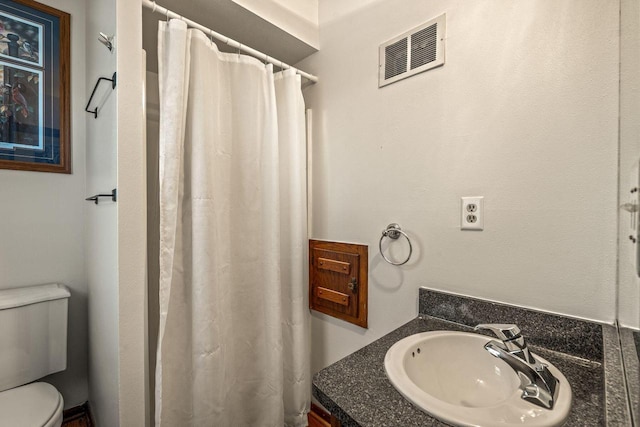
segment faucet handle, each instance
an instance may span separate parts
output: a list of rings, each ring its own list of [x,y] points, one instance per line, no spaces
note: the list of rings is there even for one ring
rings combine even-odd
[[[478,330],[487,330],[491,331],[500,339],[504,341],[509,341],[521,337],[521,331],[517,325],[513,324],[479,324],[473,329]]]

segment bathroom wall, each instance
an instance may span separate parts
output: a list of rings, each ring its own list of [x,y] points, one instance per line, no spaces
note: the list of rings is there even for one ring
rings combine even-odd
[[[92,0],[87,15],[87,88],[92,88],[99,76],[111,76],[117,69],[117,86],[115,92],[102,85],[98,118],[89,117],[87,128],[87,193],[106,192],[118,187],[118,203],[107,201],[87,206],[87,266],[89,283],[90,351],[89,367],[90,401],[94,416],[99,426],[148,426],[146,339],[146,231],[145,146],[143,136],[143,78],[140,1],[122,0]],[[114,52],[110,52],[96,41],[100,32],[116,36]]]
[[[318,0],[231,0],[279,28],[287,32],[311,46],[317,49],[319,40],[318,21]]]
[[[619,2],[591,0],[540,2],[437,0],[375,0],[352,2],[326,0],[319,3],[320,51],[297,65],[321,77],[319,83],[304,90],[307,106],[313,109],[313,212],[312,237],[366,243],[370,251],[369,300],[369,330],[362,329],[314,312],[312,322],[313,352],[312,368],[315,372],[413,318],[417,313],[417,288],[421,286],[610,323],[615,320],[616,274],[618,125]],[[446,65],[378,90],[378,45],[446,11],[447,16]],[[397,221],[411,237],[415,248],[411,262],[400,268],[384,263],[377,250],[382,228]],[[461,196],[485,196],[485,231],[459,231]],[[398,260],[406,254],[406,243],[401,240],[387,248]]]
[[[145,67],[142,46],[142,11],[141,0],[116,0],[116,31],[119,43],[116,53],[118,66],[117,127],[117,144],[118,220],[117,240],[118,250],[118,282],[119,374],[120,410],[119,419],[121,427],[141,427],[149,424],[148,366],[147,351],[147,297],[146,252],[146,152],[143,84]]]
[[[105,199],[98,205],[85,203],[86,239],[86,260],[89,289],[89,373],[90,403],[93,416],[99,426],[117,426],[119,417],[119,364],[118,353],[119,341],[118,326],[119,310],[118,301],[119,291],[118,287],[117,204]],[[98,96],[99,113],[97,119],[85,113],[83,119],[87,121],[87,185],[86,194],[107,193],[117,186],[117,93],[103,83]],[[86,55],[87,67],[86,88],[92,90],[99,76],[111,77],[117,66],[116,56],[99,43],[97,37],[100,31],[110,35],[116,34],[116,0],[93,0],[88,2],[86,39],[87,43]]]
[[[83,109],[86,101],[85,78],[85,2],[81,0],[39,0],[43,3],[71,14],[71,103],[72,175],[64,174],[0,170],[0,289],[56,282],[65,284],[72,290],[69,303],[68,346],[67,371],[49,376],[46,380],[56,386],[64,396],[66,408],[78,405],[87,400],[87,281],[84,269],[85,257],[83,222],[83,213],[85,206],[85,113]]]
[[[631,171],[633,167],[637,167],[640,160],[640,122],[638,118],[640,114],[640,5],[637,1],[629,0],[621,0],[620,96],[620,184],[619,189],[620,204],[626,203],[631,195],[629,191],[633,187],[638,186],[638,176],[636,171],[632,184]],[[640,280],[637,273],[636,264],[636,252],[640,243],[633,244],[627,237],[632,233],[630,217],[630,213],[624,210],[619,210],[619,258],[618,269],[619,293],[618,297],[619,305],[619,321],[622,326],[640,329]]]
[[[310,12],[316,0],[258,0],[163,0],[160,4],[176,13],[194,20],[200,24],[236,41],[290,64],[297,62],[318,50],[318,32],[317,17]],[[157,34],[158,30],[157,21],[167,19],[161,14],[145,8],[143,12],[143,46],[147,53],[147,71],[157,72]],[[237,49],[228,46],[222,42],[217,42],[219,49],[226,52],[237,52]]]

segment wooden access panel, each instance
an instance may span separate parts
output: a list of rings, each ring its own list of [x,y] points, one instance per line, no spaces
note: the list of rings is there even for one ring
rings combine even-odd
[[[368,249],[367,245],[309,240],[309,266],[310,308],[357,325],[367,329],[368,265]]]
[[[316,406],[312,401],[311,405],[311,409],[308,415],[308,427],[341,427],[341,423],[335,416],[331,415],[325,411],[317,405]]]

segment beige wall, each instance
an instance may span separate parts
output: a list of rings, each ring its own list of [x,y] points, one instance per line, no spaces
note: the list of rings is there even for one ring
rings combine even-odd
[[[629,199],[631,188],[638,185],[638,175],[634,177],[634,183],[631,182],[630,174],[632,167],[637,165],[640,160],[640,95],[640,6],[636,0],[621,0],[621,44],[620,91],[620,204],[626,203]],[[619,277],[619,323],[624,326],[640,329],[640,280],[637,275],[636,264],[636,253],[640,243],[634,244],[627,238],[632,232],[631,228],[630,213],[620,209],[619,226],[620,237],[619,242]]]
[[[118,73],[117,88],[103,99],[98,119],[90,118],[87,131],[91,144],[87,152],[88,166],[87,188],[93,191],[108,191],[113,188],[118,187],[118,202],[102,204],[89,210],[87,215],[88,253],[87,267],[90,287],[90,392],[92,409],[100,426],[143,426],[148,424],[146,338],[146,216],[145,146],[143,136],[143,74],[141,5],[139,1],[123,0],[100,0],[91,2],[88,15],[87,45],[87,85],[94,86],[97,76]],[[111,54],[96,41],[99,31],[116,35],[115,49]]]
[[[43,3],[71,14],[71,107],[72,175],[49,173],[0,170],[0,288],[9,288],[55,282],[63,283],[71,289],[71,298],[69,302],[68,345],[67,370],[45,379],[60,390],[64,397],[66,408],[80,404],[87,400],[87,283],[84,268],[85,257],[84,246],[83,213],[86,206],[85,197],[85,117],[84,106],[86,102],[85,79],[85,2],[81,0],[42,0]]]
[[[117,0],[116,32],[120,41],[116,52],[119,77],[117,105],[117,178],[119,193],[117,212],[118,228],[117,232],[118,262],[119,394],[120,409],[119,420],[122,427],[140,427],[149,424],[147,339],[146,238],[146,142],[144,138],[145,121],[143,114],[144,97],[142,84],[144,76],[142,41],[142,9],[140,0]]]
[[[118,204],[107,200],[97,205],[86,204],[86,239],[87,257],[86,262],[89,287],[89,379],[91,409],[99,426],[117,426],[119,413],[118,311],[117,212]],[[97,119],[86,114],[87,126],[87,194],[108,192],[117,187],[116,175],[117,171],[117,127],[116,106],[118,86],[114,92],[103,84],[99,97],[99,114]],[[98,43],[97,36],[100,31],[110,35],[116,34],[115,0],[92,0],[88,4],[86,40],[87,88],[92,90],[99,76],[111,76],[116,69],[116,55]]]
[[[316,49],[319,47],[318,8],[318,0],[231,0],[234,2],[259,16],[270,23]]]
[[[297,65],[321,77],[320,83],[305,90],[307,105],[314,110],[313,189],[313,237],[365,243],[370,246],[369,329],[364,330],[314,312],[312,324],[314,371],[332,363],[416,316],[419,285],[609,323],[615,319],[617,214],[619,3],[593,0],[532,1],[486,0],[481,2],[397,0],[359,2],[358,7],[336,0],[320,1],[320,51]],[[381,89],[377,87],[378,45],[446,11],[447,16],[446,65]],[[415,242],[413,259],[400,269],[383,262],[377,250],[381,230],[390,222],[399,222]],[[460,232],[460,196],[485,196],[485,231]]]

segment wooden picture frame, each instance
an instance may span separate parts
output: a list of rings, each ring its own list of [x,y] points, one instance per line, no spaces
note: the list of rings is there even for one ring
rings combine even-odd
[[[0,0],[0,169],[62,173],[71,174],[70,99],[70,14],[31,0]]]

